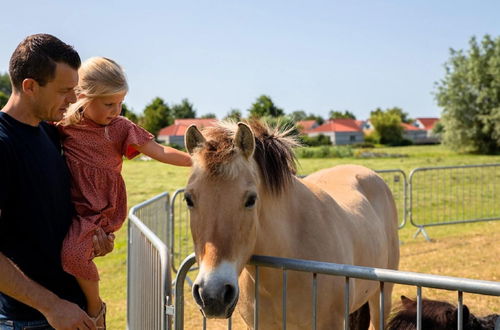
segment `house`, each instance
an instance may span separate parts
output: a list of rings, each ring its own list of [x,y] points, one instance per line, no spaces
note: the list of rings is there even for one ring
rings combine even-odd
[[[403,129],[403,138],[412,141],[413,144],[419,144],[426,143],[427,136],[427,132],[425,130],[415,126],[414,124],[402,123],[401,124],[401,125]]]
[[[157,140],[166,144],[173,145],[173,144],[177,145],[181,147],[185,147],[184,142],[184,135],[187,129],[190,125],[194,124],[200,129],[206,127],[215,126],[217,119],[210,118],[208,119],[203,119],[192,118],[188,119],[176,119],[173,124],[162,129],[158,132]]]
[[[303,121],[298,121],[296,124],[296,126],[300,134],[305,134],[306,131],[310,130],[319,126],[318,122],[315,120],[301,120]]]
[[[362,129],[363,122],[358,120],[350,119],[334,119],[326,121],[324,124],[310,129],[303,132],[310,137],[314,137],[322,134],[329,137],[332,144],[335,145],[343,145],[359,143],[364,142],[364,135]]]
[[[414,124],[417,127],[426,131],[426,138],[424,142],[421,143],[438,143],[440,142],[440,138],[433,133],[433,129],[435,125],[439,122],[439,118],[427,117],[424,117],[420,118],[416,118]]]

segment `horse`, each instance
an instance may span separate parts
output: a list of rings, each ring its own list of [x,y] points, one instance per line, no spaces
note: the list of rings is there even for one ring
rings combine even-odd
[[[426,299],[422,299],[422,329],[431,330],[456,330],[458,327],[458,308],[448,302]],[[405,296],[401,296],[401,307],[391,319],[387,326],[387,330],[417,330],[417,302]],[[477,317],[471,313],[466,305],[463,305],[463,321],[462,325],[464,330],[500,330],[500,315],[496,314],[492,314],[485,317]]]
[[[358,165],[345,165],[319,171],[301,179],[296,176],[296,160],[293,151],[298,142],[286,129],[272,128],[258,120],[244,123],[219,122],[216,127],[205,127],[202,134],[193,124],[185,133],[185,145],[193,161],[184,196],[190,215],[190,225],[199,272],[192,287],[193,298],[206,318],[227,318],[231,316],[238,301],[238,311],[249,328],[253,328],[254,309],[255,267],[247,264],[253,254],[395,269],[399,263],[398,219],[394,200],[390,190],[382,179],[373,171]],[[343,327],[344,317],[343,295],[345,282],[344,278],[324,275],[317,275],[317,329],[339,329]],[[312,274],[289,271],[287,283],[287,329],[310,329],[312,322]],[[259,270],[259,329],[282,329],[282,272],[264,267]],[[379,282],[350,279],[349,311],[355,311],[368,304],[370,327],[379,328]],[[385,320],[390,312],[392,284],[386,283],[383,291]]]

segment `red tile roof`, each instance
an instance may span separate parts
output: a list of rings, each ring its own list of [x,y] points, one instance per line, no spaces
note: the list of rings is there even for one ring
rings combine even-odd
[[[301,132],[310,130],[317,122],[314,120],[303,120],[297,122],[296,125],[299,129]]]
[[[423,125],[426,130],[431,130],[434,126],[439,120],[439,118],[431,118],[427,117],[425,118],[416,118],[416,120],[420,121]]]
[[[405,123],[401,123],[401,125],[405,131],[414,131],[421,130],[421,129],[411,124]]]
[[[204,127],[214,126],[218,119],[198,119],[192,118],[190,119],[176,119],[173,124],[164,128],[159,131],[158,136],[183,136],[190,125],[194,124],[200,129]]]
[[[311,133],[334,132],[362,132],[361,127],[358,122],[361,122],[351,119],[334,119],[328,121],[321,125],[313,129],[307,131],[307,133]]]

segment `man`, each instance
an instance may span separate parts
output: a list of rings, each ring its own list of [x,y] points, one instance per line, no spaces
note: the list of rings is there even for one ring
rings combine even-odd
[[[56,128],[44,121],[60,121],[68,105],[76,100],[74,89],[78,82],[78,69],[81,62],[78,53],[70,46],[53,36],[46,34],[36,34],[28,37],[19,44],[11,57],[9,70],[12,86],[12,94],[8,102],[0,112],[0,329],[96,329],[95,324],[85,312],[85,299],[74,277],[64,272],[61,265],[60,254],[62,242],[69,228],[74,210],[70,198],[70,176],[62,155]],[[103,255],[112,250],[114,237],[107,237],[101,230],[94,239],[96,255]]]

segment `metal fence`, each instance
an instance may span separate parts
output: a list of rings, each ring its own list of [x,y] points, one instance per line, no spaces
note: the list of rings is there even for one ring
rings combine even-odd
[[[146,329],[167,329],[172,317],[167,317],[167,312],[171,313],[171,309],[167,308],[169,303],[168,299],[171,295],[171,279],[168,252],[166,242],[166,231],[169,215],[169,193],[164,193],[131,208],[129,213],[128,232],[127,284],[127,329],[133,330]]]
[[[341,276],[345,278],[344,293],[344,329],[349,329],[349,296],[350,284],[353,278],[380,282],[380,329],[384,329],[384,297],[383,292],[385,283],[391,283],[415,286],[417,299],[417,329],[422,330],[422,287],[429,288],[457,291],[458,319],[457,329],[462,330],[463,313],[462,309],[463,303],[463,293],[472,293],[484,295],[500,296],[500,282],[474,280],[461,278],[400,271],[313,261],[263,256],[253,256],[249,264],[255,266],[254,320],[253,329],[258,330],[259,326],[259,313],[260,315],[258,290],[259,282],[259,269],[263,267],[273,268],[283,272],[282,299],[282,329],[286,330],[287,322],[287,281],[288,271],[296,271],[309,273],[312,286],[312,292],[309,300],[312,306],[311,321],[312,329],[316,329],[318,321],[317,316],[317,301],[318,273],[330,276]],[[176,330],[184,330],[184,281],[195,260],[194,253],[186,258],[180,267],[176,278],[175,295],[175,315],[174,326]],[[232,323],[228,320],[228,329],[232,328]],[[307,301],[307,297],[300,297],[302,301]],[[204,319],[203,330],[207,327]]]
[[[472,165],[417,168],[411,171],[409,178],[409,203],[407,212],[409,215],[411,224],[418,228],[416,235],[421,232],[428,241],[429,237],[425,231],[425,227],[482,221],[500,220],[500,164],[485,164],[483,165]]]

